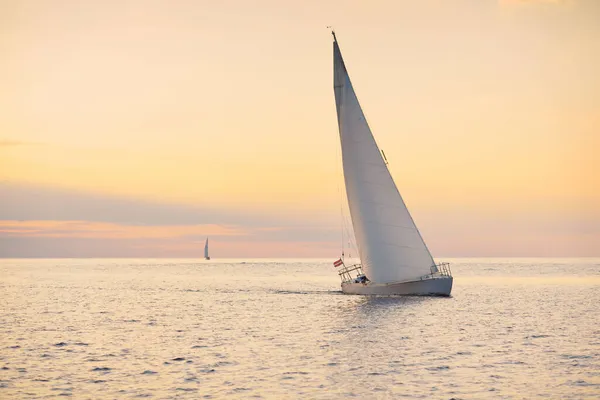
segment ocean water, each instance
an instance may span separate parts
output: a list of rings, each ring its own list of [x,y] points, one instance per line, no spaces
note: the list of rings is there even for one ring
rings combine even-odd
[[[443,259],[451,262],[456,285],[450,298],[361,297],[341,294],[332,260],[212,260],[68,259],[64,260],[0,260],[0,399],[52,398],[66,396],[78,399],[177,398],[375,399],[396,398],[469,399],[600,398],[600,259]]]

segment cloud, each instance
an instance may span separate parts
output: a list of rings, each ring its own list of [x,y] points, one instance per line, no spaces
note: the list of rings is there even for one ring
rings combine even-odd
[[[163,203],[37,186],[0,183],[0,257],[202,257],[205,236],[211,236],[211,250],[216,258],[231,257],[330,257],[340,253],[339,215],[327,216],[284,215],[247,212],[222,208]],[[418,226],[434,256],[597,256],[600,237],[600,214],[574,208],[551,210],[525,208],[511,211],[483,212],[466,207],[413,213]]]
[[[41,142],[23,141],[19,140],[3,139],[0,138],[0,147],[16,147],[25,146],[42,145],[46,143]]]
[[[200,257],[203,251],[204,239],[208,236],[214,238],[211,247],[219,257],[279,257],[283,256],[302,257],[318,257],[338,253],[339,239],[338,224],[319,217],[307,219],[300,215],[282,216],[275,214],[256,213],[207,207],[155,202],[39,186],[8,183],[0,183],[0,257]]]
[[[203,258],[204,241],[183,238],[169,238],[119,239],[97,238],[66,238],[44,237],[6,237],[0,239],[0,257],[7,258],[115,258],[124,257],[147,258]],[[251,241],[244,241],[242,237],[235,237],[238,241],[223,241],[235,236],[225,236],[211,242],[211,255],[214,260],[229,258],[310,257],[332,257],[339,254],[339,243],[298,241],[293,242]]]
[[[508,6],[524,4],[536,4],[534,3],[543,4],[566,4],[572,1],[570,0],[498,0],[499,5],[504,6]]]
[[[8,140],[4,140],[0,139],[0,147],[6,147],[19,146],[28,145],[32,143],[19,141]]]
[[[191,237],[243,235],[248,234],[245,230],[231,226],[223,226],[214,224],[200,225],[164,225],[156,226],[134,225],[124,225],[112,223],[83,221],[0,221],[0,237],[42,237],[65,238],[104,238],[111,239],[180,238]]]
[[[300,216],[294,215],[285,216],[242,210],[229,209],[212,206],[180,204],[136,199],[41,186],[20,184],[6,182],[0,184],[0,220],[22,220],[89,221],[136,225],[186,225],[209,224],[231,225],[256,227],[291,226],[302,226],[313,224]],[[320,226],[329,224],[328,221],[319,221],[315,218],[314,224]]]
[[[205,237],[211,236],[211,253],[219,258],[228,257],[323,257],[339,253],[339,243],[335,232],[296,228],[292,227],[249,228],[215,225],[125,225],[112,223],[81,221],[0,221],[0,257],[8,258],[19,257],[144,257],[202,257]]]

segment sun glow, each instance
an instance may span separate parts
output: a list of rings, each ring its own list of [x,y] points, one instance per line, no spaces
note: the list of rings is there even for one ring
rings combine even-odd
[[[291,4],[266,0],[252,7],[245,2],[172,4],[136,1],[121,5],[111,2],[88,4],[65,0],[60,8],[48,4],[0,6],[0,177],[5,196],[0,198],[0,220],[25,222],[11,227],[11,235],[30,229],[62,229],[81,238],[173,239],[208,233],[230,238],[251,237],[243,251],[269,256],[274,247],[305,254],[302,245],[317,237],[324,253],[338,237],[340,205],[345,202],[332,83],[331,38],[324,28],[334,20],[353,83],[379,146],[385,151],[398,188],[436,250],[449,251],[447,236],[441,236],[440,221],[451,226],[467,224],[452,248],[469,241],[469,233],[503,232],[494,245],[472,242],[476,254],[511,248],[516,232],[504,229],[511,220],[530,221],[528,235],[555,243],[566,240],[565,255],[594,253],[572,243],[591,243],[600,233],[579,229],[565,239],[560,231],[575,226],[600,225],[599,161],[594,152],[600,145],[600,110],[598,106],[600,56],[596,50],[600,34],[597,2],[501,0],[497,3],[450,1],[344,3],[348,14],[339,15],[340,2],[307,1]],[[86,193],[97,199],[114,198],[220,211],[212,220],[209,211],[193,222],[178,219],[158,228],[113,221],[99,205],[60,221],[58,208],[44,216],[56,226],[43,228],[40,214],[52,188],[71,194],[61,199],[69,207],[68,197]],[[23,210],[5,205],[18,185],[40,189],[39,203]],[[296,232],[278,246],[261,230],[301,223],[316,230]],[[259,214],[269,222],[250,226],[242,219]],[[469,255],[468,246],[462,248],[451,255]],[[534,246],[536,254],[548,250]]]

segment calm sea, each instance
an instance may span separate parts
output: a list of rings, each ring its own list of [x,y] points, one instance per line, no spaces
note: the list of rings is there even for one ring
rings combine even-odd
[[[174,398],[223,398],[332,399],[352,397],[361,399],[408,398],[460,399],[600,398],[600,259],[443,259],[452,262],[455,284],[451,298],[373,298],[343,295],[331,260],[218,260],[214,261],[138,259],[69,259],[61,260],[0,260],[0,399],[52,398],[66,395],[77,399]]]

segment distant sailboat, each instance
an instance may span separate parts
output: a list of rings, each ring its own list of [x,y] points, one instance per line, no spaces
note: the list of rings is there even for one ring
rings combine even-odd
[[[336,37],[333,31],[334,41],[333,45],[334,59],[334,88],[342,155],[344,177],[349,208],[361,263],[347,266],[342,257],[333,264],[337,267],[342,267],[339,274],[342,279],[342,292],[350,294],[377,295],[433,295],[450,296],[453,280],[448,263],[436,264],[421,236],[397,188],[387,166],[387,161],[377,145],[363,113],[346,69]]]
[[[205,260],[210,260],[209,252],[208,247],[208,238],[207,238],[205,243],[204,252],[204,256]]]

